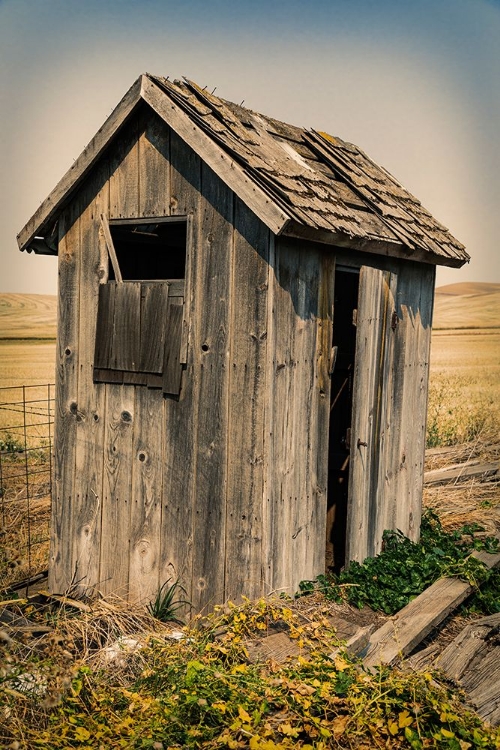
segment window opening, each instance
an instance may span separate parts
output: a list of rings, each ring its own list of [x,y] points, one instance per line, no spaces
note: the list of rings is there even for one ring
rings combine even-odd
[[[109,228],[113,245],[123,281],[138,280],[179,280],[185,278],[186,256],[186,230],[187,224],[185,220],[150,223],[136,223],[132,224],[110,223]],[[115,270],[110,263],[109,280],[116,280]]]
[[[337,270],[335,274],[334,318],[332,346],[336,354],[331,383],[329,435],[327,521],[326,540],[326,568],[339,573],[345,563],[350,446],[350,442],[353,396],[352,387],[353,383],[356,345],[356,314],[358,302],[359,272]]]
[[[125,220],[109,224],[103,215],[101,223],[110,261],[108,282],[100,285],[96,335],[94,365],[94,381],[104,383],[122,383],[161,388],[165,394],[179,395],[182,367],[180,361],[183,313],[187,226],[186,220]]]

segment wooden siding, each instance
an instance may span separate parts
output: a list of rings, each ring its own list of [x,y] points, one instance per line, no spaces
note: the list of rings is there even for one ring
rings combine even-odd
[[[413,539],[417,539],[420,526],[425,438],[434,275],[434,268],[410,263],[394,264],[394,272],[365,267],[361,268],[357,323],[357,336],[351,454],[346,559],[361,561],[380,552],[383,530],[398,529]]]
[[[267,324],[269,257],[270,238],[268,229],[254,218],[253,214],[240,200],[236,198],[234,221],[234,250],[231,262],[232,277],[230,330],[228,444],[228,474],[227,479],[228,495],[225,567],[226,597],[236,601],[243,591],[248,597],[256,597],[269,589],[264,566],[264,541],[265,506],[264,490],[266,391],[268,380],[267,362],[268,354],[268,335]]]
[[[267,546],[267,576],[273,590],[285,590],[289,595],[297,591],[300,580],[314,577],[325,570],[326,491],[328,464],[327,450],[330,384],[328,367],[332,336],[333,284],[334,257],[317,248],[292,240],[280,239],[277,243],[271,271],[272,300],[271,381],[268,391],[269,413],[266,423],[269,433],[269,450],[267,456],[267,487],[269,507],[267,519],[269,539]]]
[[[91,589],[141,602],[151,599],[164,581],[179,579],[196,610],[242,592],[255,596],[262,591],[262,536],[264,440],[262,393],[266,376],[267,298],[269,231],[180,139],[159,123],[155,115],[139,112],[124,129],[118,142],[99,163],[66,212],[61,223],[60,257],[61,279],[57,438],[59,461],[57,465],[52,554],[58,560],[51,573],[51,588],[62,591],[76,581],[81,591]],[[149,387],[92,381],[100,287],[107,279],[108,261],[100,224],[101,213],[112,219],[175,215],[188,217],[188,254],[183,312],[177,315],[177,327],[182,329],[183,374],[180,395],[171,397]],[[127,367],[143,354],[140,344],[125,337],[117,351],[112,340],[97,352],[99,358],[117,357],[114,367]],[[245,292],[246,277],[241,272],[237,255],[253,280],[252,291]],[[131,292],[140,293],[140,285],[125,282]],[[120,337],[119,320],[112,335]],[[149,182],[151,173],[160,184]],[[167,360],[163,372],[171,371]]]

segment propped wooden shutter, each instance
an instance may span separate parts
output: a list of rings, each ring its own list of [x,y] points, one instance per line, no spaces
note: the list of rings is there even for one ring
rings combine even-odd
[[[94,365],[94,381],[108,383],[120,382],[163,389],[165,393],[176,395],[180,392],[182,368],[180,361],[183,297],[179,295],[178,283],[172,285],[168,282],[110,282],[100,286]]]

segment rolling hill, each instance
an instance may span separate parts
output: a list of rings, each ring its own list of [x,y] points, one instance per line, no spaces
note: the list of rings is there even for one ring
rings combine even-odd
[[[57,296],[47,295],[7,293],[1,293],[0,298],[0,339],[38,339],[53,340],[56,336]]]
[[[436,291],[433,329],[500,328],[500,284],[483,282],[460,282],[455,284],[438,287]],[[56,338],[57,297],[50,295],[0,293],[0,339],[42,339],[51,340]]]
[[[433,328],[437,330],[442,329],[455,329],[500,328],[500,284],[483,282],[461,282],[436,288]]]

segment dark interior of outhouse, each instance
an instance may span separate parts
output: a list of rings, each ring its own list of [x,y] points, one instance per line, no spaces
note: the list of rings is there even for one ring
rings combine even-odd
[[[185,278],[186,254],[186,220],[180,221],[167,221],[155,223],[129,223],[125,224],[115,223],[110,224],[110,230],[120,269],[123,279],[127,281],[156,280],[176,280]],[[110,270],[109,281],[114,280],[114,273],[110,263]]]
[[[331,384],[329,435],[328,480],[326,546],[326,569],[339,573],[345,563],[347,513],[351,432],[351,421],[353,401],[353,384],[356,342],[356,315],[358,303],[359,274],[358,270],[336,270],[335,277],[333,334],[332,346],[335,353]]]

